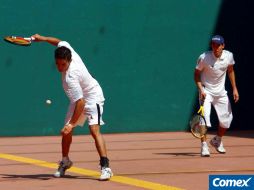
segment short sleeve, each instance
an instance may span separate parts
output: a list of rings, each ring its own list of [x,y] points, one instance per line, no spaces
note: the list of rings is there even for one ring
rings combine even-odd
[[[235,63],[234,56],[233,58],[233,53],[230,52],[229,57],[229,65],[234,65]]]
[[[57,46],[58,47],[62,47],[63,46],[71,50],[71,52],[74,52],[74,50],[68,42],[64,41],[60,41]]]
[[[196,69],[201,71],[202,69],[203,71],[204,64],[203,59],[204,61],[204,55],[203,54],[199,56],[198,61],[197,59]]]
[[[76,71],[71,73],[70,73],[67,79],[66,78],[66,83],[65,90],[66,94],[70,100],[72,104],[73,103],[74,103],[78,100],[82,98],[83,98],[83,94],[82,89],[79,82],[79,75],[78,71]]]

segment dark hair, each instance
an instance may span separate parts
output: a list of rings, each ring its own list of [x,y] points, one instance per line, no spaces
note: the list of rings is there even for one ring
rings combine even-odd
[[[70,49],[66,48],[68,47],[62,46],[60,48],[59,46],[56,50],[55,48],[55,59],[66,59],[67,61],[71,61],[71,57],[72,57]]]

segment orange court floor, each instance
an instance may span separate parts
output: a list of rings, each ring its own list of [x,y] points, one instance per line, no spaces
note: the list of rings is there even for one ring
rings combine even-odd
[[[254,131],[229,131],[223,139],[223,143],[228,153],[219,155],[213,147],[210,147],[211,157],[200,157],[200,141],[187,132],[138,133],[112,134],[104,134],[108,151],[108,155],[110,160],[110,166],[114,173],[114,177],[109,181],[102,182],[98,180],[99,174],[99,158],[92,137],[89,135],[74,136],[70,154],[70,158],[74,163],[73,167],[66,172],[66,176],[62,178],[54,178],[52,174],[54,173],[57,167],[57,163],[61,158],[61,136],[29,137],[0,137],[0,176],[1,190],[9,190],[13,189],[26,190],[55,190],[62,189],[75,190],[139,190],[143,189],[164,190],[178,190],[182,189],[193,190],[206,190],[209,186],[209,174],[254,174]],[[212,138],[214,134],[208,134],[208,141]]]

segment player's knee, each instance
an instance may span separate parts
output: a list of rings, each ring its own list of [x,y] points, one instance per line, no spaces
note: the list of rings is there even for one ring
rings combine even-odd
[[[67,134],[61,131],[62,137],[63,138],[71,138],[72,136],[72,132],[70,132]]]
[[[98,125],[93,125],[91,126],[90,127],[90,131],[91,135],[95,138],[99,136],[100,134],[100,129]]]
[[[227,129],[230,128],[231,122],[232,124],[233,116],[232,112],[230,113],[225,113],[224,115],[220,115],[219,118],[220,123],[220,127]]]
[[[230,118],[226,121],[220,122],[220,127],[227,129],[230,128],[231,122],[232,122],[232,118]]]

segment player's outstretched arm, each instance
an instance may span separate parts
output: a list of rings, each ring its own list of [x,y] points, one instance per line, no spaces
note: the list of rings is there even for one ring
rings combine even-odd
[[[42,36],[38,34],[34,34],[33,36],[30,36],[34,38],[34,41],[41,42],[47,42],[55,46],[57,46],[57,45],[61,40],[57,38],[53,37]]]

